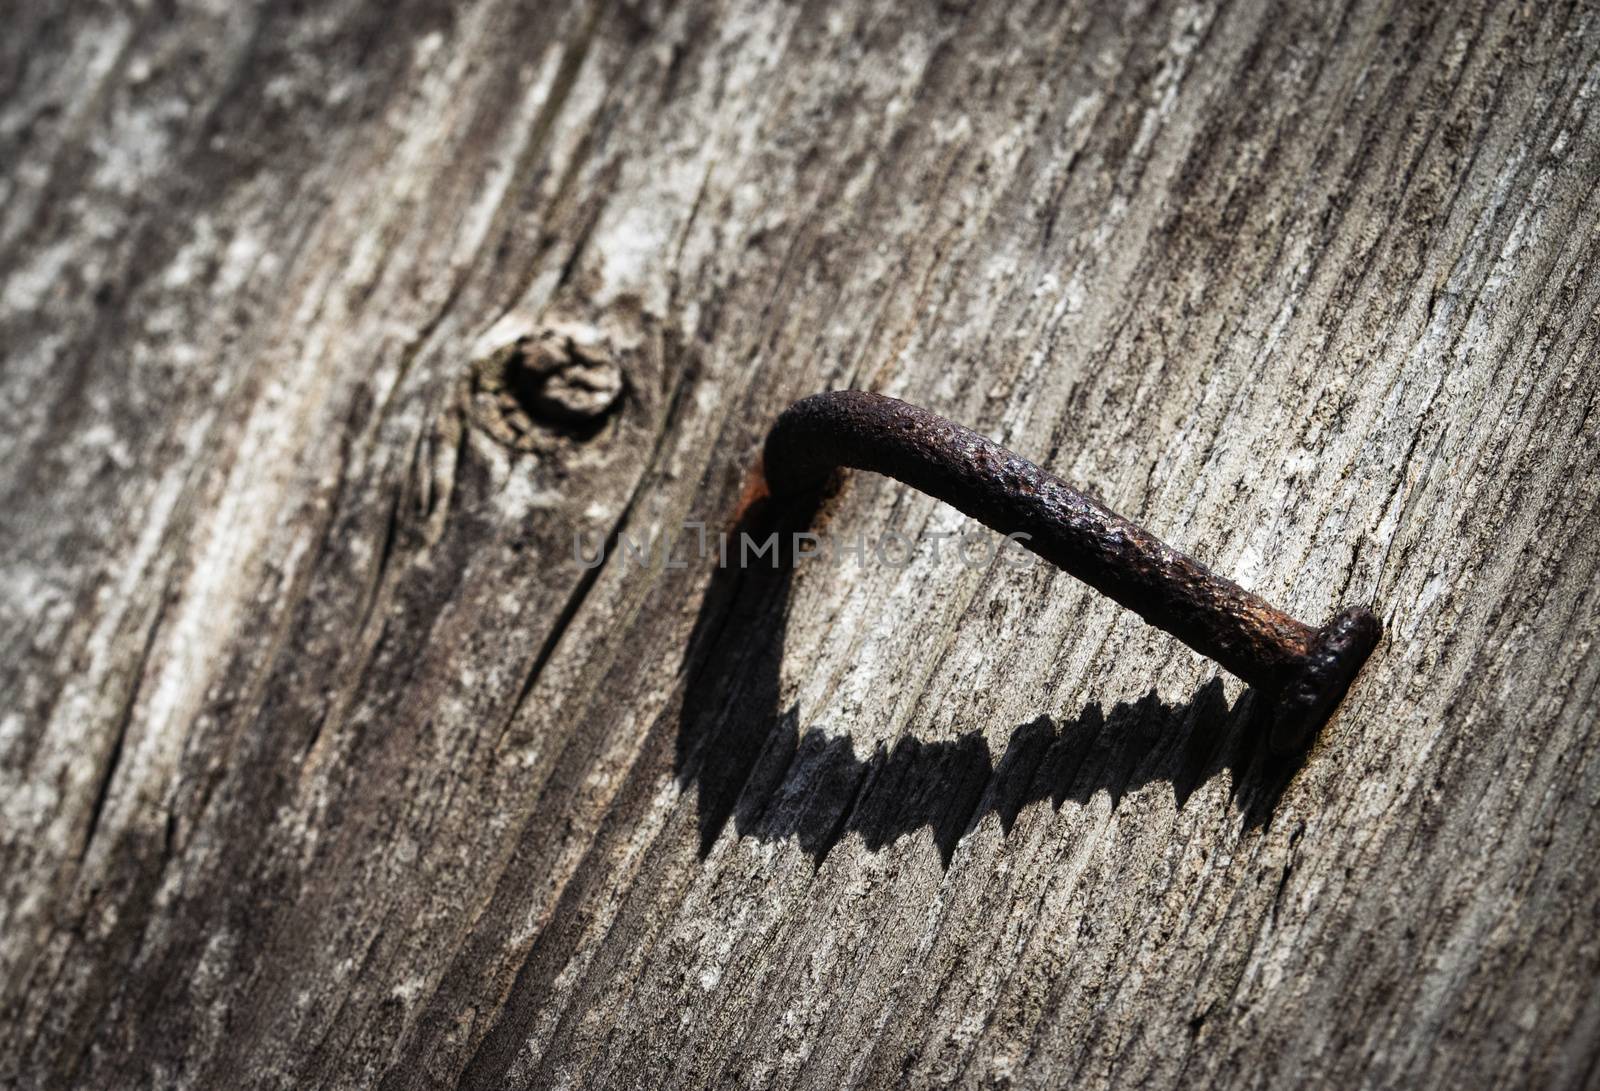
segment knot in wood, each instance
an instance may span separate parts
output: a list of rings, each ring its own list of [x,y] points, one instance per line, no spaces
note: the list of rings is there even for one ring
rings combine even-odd
[[[496,439],[517,450],[546,450],[561,440],[586,441],[595,438],[623,403],[626,383],[621,366],[592,327],[561,322],[519,338],[475,363],[470,378],[469,405],[474,422]]]

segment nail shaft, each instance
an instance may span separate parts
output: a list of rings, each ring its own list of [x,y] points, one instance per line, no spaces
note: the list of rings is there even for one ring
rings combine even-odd
[[[837,468],[850,467],[885,474],[938,498],[1003,534],[1024,533],[1029,549],[1162,628],[1250,684],[1277,696],[1279,705],[1273,747],[1288,751],[1304,745],[1337,703],[1379,636],[1380,627],[1370,611],[1359,607],[1343,611],[1322,628],[1308,626],[1228,580],[1030,462],[969,429],[909,403],[864,391],[835,391],[801,399],[782,414],[766,440],[763,465],[770,490],[778,498],[819,488]]]

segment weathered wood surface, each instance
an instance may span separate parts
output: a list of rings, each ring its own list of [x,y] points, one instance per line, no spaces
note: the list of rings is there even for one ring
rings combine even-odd
[[[1600,1052],[1600,732],[1597,679],[1600,14],[1591,4],[687,4],[333,3],[8,3],[0,43],[0,642],[0,1079],[8,1086],[1109,1086],[1595,1086]],[[573,532],[633,535],[731,519],[767,423],[798,395],[855,384],[925,403],[1028,454],[1305,619],[1373,600],[1389,636],[1303,768],[1273,768],[1257,754],[1242,686],[1063,575],[918,557],[909,567],[803,567],[793,578],[575,563]],[[960,530],[953,511],[883,480],[856,476],[824,515],[840,534]],[[497,351],[563,324],[587,342],[536,402],[501,383]]]

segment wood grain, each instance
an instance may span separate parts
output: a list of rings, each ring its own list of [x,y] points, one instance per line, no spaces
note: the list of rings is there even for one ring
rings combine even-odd
[[[1600,12],[1592,4],[764,3],[97,3],[11,4],[0,60],[0,1077],[14,1087],[1596,1086],[1600,1076],[1600,711],[1599,122]],[[732,525],[767,425],[795,397],[851,385],[919,402],[1015,448],[1309,623],[1350,602],[1374,602],[1388,637],[1302,767],[1266,760],[1242,685],[1060,573],[917,554],[909,565],[805,564],[791,572],[579,563],[572,543]],[[958,513],[888,481],[856,474],[817,517],[839,536],[961,532]],[[512,365],[536,356],[562,398],[529,397]]]

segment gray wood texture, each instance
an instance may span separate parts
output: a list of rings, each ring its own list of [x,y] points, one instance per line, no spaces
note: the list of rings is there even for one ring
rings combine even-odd
[[[1599,371],[1600,13],[1592,3],[851,3],[29,2],[11,1],[0,46],[0,1082],[9,1087],[541,1087],[1594,1087],[1600,1079]],[[612,540],[734,520],[767,424],[795,397],[852,385],[924,403],[1041,462],[1304,620],[1373,601],[1388,636],[1303,766],[1262,756],[1245,687],[1062,574],[918,554],[908,566],[807,563],[790,575],[576,560],[574,534]],[[821,517],[841,537],[961,532],[956,512],[888,481],[855,475]]]

